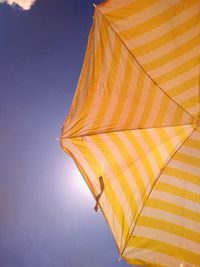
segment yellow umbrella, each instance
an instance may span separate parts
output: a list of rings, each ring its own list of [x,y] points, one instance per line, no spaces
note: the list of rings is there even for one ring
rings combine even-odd
[[[178,266],[191,267],[200,266],[200,77],[200,0],[109,0],[95,8],[94,22],[90,32],[85,59],[72,106],[63,127],[60,142],[63,150],[73,158],[96,200],[95,210],[100,207],[111,230],[121,257],[130,264],[150,266],[163,266],[174,267]]]

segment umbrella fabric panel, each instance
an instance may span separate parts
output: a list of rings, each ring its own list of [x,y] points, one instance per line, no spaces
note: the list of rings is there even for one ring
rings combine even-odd
[[[70,153],[84,172],[84,176],[95,197],[101,192],[99,181],[99,177],[103,177],[104,186],[104,190],[99,202],[106,218],[111,228],[121,256],[134,228],[137,217],[141,210],[157,178],[171,156],[194,129],[190,126],[180,126],[176,127],[171,127],[141,130],[125,131],[73,138],[67,138],[62,140],[62,144],[65,150]]]
[[[102,12],[106,20],[141,66],[145,71],[156,83],[160,87],[176,102],[191,114],[196,117],[199,111],[199,65],[200,43],[200,36],[199,32],[200,26],[200,4],[198,0],[184,1],[136,1],[121,1],[121,7],[114,1],[110,1],[97,9]]]
[[[145,204],[134,230],[125,250],[124,255],[128,262],[134,263],[134,258],[157,264],[162,256],[162,261],[167,266],[179,266],[181,261],[188,266],[199,266],[200,258],[200,169],[200,137],[198,132],[194,131],[192,134],[184,143],[166,166],[148,199]],[[158,253],[158,256],[154,253]]]
[[[73,158],[84,178],[104,215],[113,234],[120,256],[132,264],[151,266],[180,266],[181,262],[189,266],[199,266],[200,259],[199,236],[200,229],[199,172],[199,129],[200,93],[199,89],[200,17],[200,4],[198,0],[168,0],[144,0],[109,0],[95,8],[94,21],[89,37],[87,51],[73,103],[69,113],[65,121],[60,140],[63,150]]]
[[[162,127],[176,125],[191,124],[193,117],[189,114],[164,92],[144,71],[107,21],[102,13],[97,8],[94,18],[94,24],[90,34],[88,48],[79,83],[72,107],[64,125],[63,136],[67,137],[72,137],[124,130],[130,130],[140,128]]]

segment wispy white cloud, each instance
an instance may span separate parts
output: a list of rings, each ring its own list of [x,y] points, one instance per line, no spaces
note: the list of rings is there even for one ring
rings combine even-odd
[[[0,3],[6,3],[10,5],[17,5],[23,9],[24,10],[29,10],[33,4],[34,4],[36,0],[0,0]]]

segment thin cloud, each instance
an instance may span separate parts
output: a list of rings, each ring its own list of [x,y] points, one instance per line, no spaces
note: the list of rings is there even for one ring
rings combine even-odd
[[[24,10],[29,10],[33,4],[34,4],[36,0],[0,0],[0,3],[6,3],[12,6],[15,5],[17,5]]]

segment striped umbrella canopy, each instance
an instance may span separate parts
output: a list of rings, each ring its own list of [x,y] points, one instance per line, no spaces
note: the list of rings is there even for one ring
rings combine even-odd
[[[92,29],[89,36],[88,44],[83,66],[72,106],[63,126],[60,141],[63,150],[73,158],[96,200],[95,210],[100,207],[111,230],[121,258],[130,264],[149,266],[188,267],[195,267],[200,266],[200,0],[109,0],[95,7]]]

